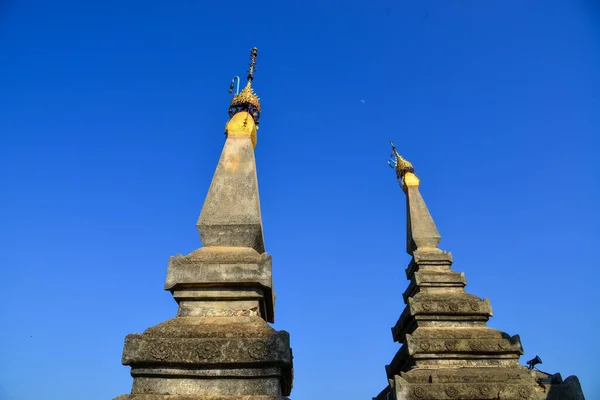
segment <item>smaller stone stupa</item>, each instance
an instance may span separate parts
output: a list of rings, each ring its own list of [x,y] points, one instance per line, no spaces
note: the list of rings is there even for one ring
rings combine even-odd
[[[455,272],[451,268],[453,261],[451,254],[438,248],[441,237],[419,190],[420,180],[416,175],[412,164],[399,155],[392,142],[392,150],[390,165],[395,168],[397,177],[406,196],[407,214],[407,252],[413,257],[405,273],[410,282],[403,296],[406,305],[392,331],[393,341],[400,343],[401,347],[386,369],[388,385],[374,400],[444,400],[453,399],[486,400],[499,399],[506,400],[549,399],[580,400],[584,399],[578,379],[574,375],[563,381],[559,374],[552,376],[520,365],[519,358],[524,352],[518,335],[511,336],[503,332],[487,327],[486,323],[493,314],[489,300],[480,298],[465,292],[466,281],[464,273]]]
[[[255,47],[252,52],[247,86],[240,92],[236,92],[229,106],[230,119],[226,126],[226,141],[197,223],[203,246],[187,255],[171,257],[164,289],[171,292],[179,307],[177,316],[148,329],[142,334],[131,334],[126,337],[122,360],[123,364],[131,367],[133,382],[131,394],[120,396],[115,400],[283,400],[291,393],[293,368],[289,334],[284,331],[275,331],[267,322],[274,322],[275,296],[272,279],[272,258],[265,250],[254,151],[260,108],[259,99],[251,88],[257,51]]]

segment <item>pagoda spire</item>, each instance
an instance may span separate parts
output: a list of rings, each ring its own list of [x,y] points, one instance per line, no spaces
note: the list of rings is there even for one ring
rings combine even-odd
[[[252,88],[252,84],[256,67],[256,59],[259,51],[256,47],[251,50],[249,68],[247,78],[247,84],[241,92],[236,92],[230,103],[229,110],[230,119],[226,126],[225,134],[229,137],[232,136],[247,136],[251,137],[254,148],[257,143],[257,132],[261,111],[260,100]],[[235,76],[231,83],[229,93],[233,92],[235,80],[237,79],[239,85],[239,77]]]
[[[403,190],[407,197],[407,250],[408,254],[413,255],[415,250],[419,248],[437,249],[441,238],[433,219],[419,190],[420,179],[415,174],[413,165],[399,154],[394,144],[390,141],[392,148],[392,159],[389,164],[395,168],[396,172],[396,176],[401,185]]]
[[[260,104],[251,87],[257,52],[255,47],[251,52],[251,61],[246,88],[234,96],[229,107],[230,119],[226,126],[227,137],[197,223],[197,227],[203,246],[184,256],[170,257],[164,289],[171,292],[179,307],[176,317],[148,329],[142,334],[131,334],[127,336],[123,353],[123,364],[131,366],[131,373],[134,379],[131,395],[120,396],[117,400],[246,400],[250,399],[281,400],[290,394],[293,377],[293,366],[289,335],[286,331],[275,331],[267,322],[274,322],[275,294],[273,289],[271,256],[265,251],[254,150],[257,124],[260,114]]]
[[[260,117],[260,103],[251,86],[255,70],[256,59],[258,52],[257,48],[252,48],[246,87],[232,98],[229,108],[230,119],[227,123],[225,132],[227,137],[224,147],[198,221],[197,226],[204,246],[226,246],[251,248],[260,253],[265,253],[254,148],[256,144],[257,123]],[[230,91],[234,90],[232,84]]]
[[[412,400],[471,399],[546,399],[541,395],[546,389],[538,384],[529,370],[518,363],[523,351],[518,335],[510,336],[503,332],[487,327],[486,323],[492,315],[490,302],[465,292],[466,281],[464,273],[455,272],[451,268],[453,261],[451,253],[438,249],[441,237],[419,189],[420,181],[412,164],[401,156],[391,141],[392,157],[388,164],[395,169],[397,178],[406,196],[407,222],[407,252],[413,257],[405,271],[410,282],[403,295],[405,307],[392,330],[392,339],[402,345],[386,368],[388,386],[373,400]]]

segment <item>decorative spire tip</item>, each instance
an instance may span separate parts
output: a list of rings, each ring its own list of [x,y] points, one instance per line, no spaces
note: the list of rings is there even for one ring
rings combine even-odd
[[[389,166],[395,169],[397,178],[404,190],[406,186],[419,186],[419,180],[415,174],[414,166],[407,160],[402,157],[398,152],[393,142],[390,139],[390,144],[392,148],[392,152],[391,155],[392,159],[388,161]]]
[[[235,76],[233,79],[230,86],[230,92],[232,94],[236,78],[238,82],[238,89],[231,101],[229,108],[229,114],[230,118],[238,112],[248,112],[253,118],[256,125],[258,125],[261,109],[260,104],[260,100],[253,90],[251,86],[256,68],[256,61],[258,50],[255,46],[250,52],[250,60],[246,86],[240,93],[239,88],[239,77]]]

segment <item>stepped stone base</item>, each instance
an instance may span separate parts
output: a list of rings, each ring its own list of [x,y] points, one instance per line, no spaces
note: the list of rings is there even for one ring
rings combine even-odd
[[[412,333],[404,335],[404,343],[386,369],[389,379],[403,371],[407,371],[413,367],[424,368],[494,367],[498,368],[519,367],[518,355],[522,353],[522,348],[518,334],[512,337],[505,333],[488,327],[458,328],[434,327],[430,328],[419,328]]]
[[[200,396],[178,395],[166,395],[132,394],[130,395],[124,395],[116,398],[113,400],[289,400],[289,398],[278,396],[259,396],[255,395],[249,396],[218,396],[210,395]]]
[[[520,338],[485,326],[492,314],[492,308],[488,299],[482,299],[464,291],[467,282],[464,274],[451,270],[453,259],[450,253],[437,248],[441,237],[418,189],[419,182],[412,172],[397,172],[402,178],[403,188],[407,196],[407,252],[413,257],[405,272],[410,282],[403,296],[406,306],[392,329],[393,340],[402,345],[386,369],[388,386],[372,400],[584,400],[577,378],[571,377],[563,381],[558,375],[551,376],[520,366],[519,359],[523,352]],[[408,184],[404,174],[411,175]]]
[[[572,376],[563,381],[559,374],[552,376],[539,371],[530,371],[523,367],[517,368],[473,368],[415,369],[389,379],[390,385],[383,390],[374,400],[504,400],[585,400],[577,377]]]
[[[188,399],[226,400],[263,400],[282,399],[290,393],[292,378],[292,358],[288,332],[276,331],[258,316],[240,316],[236,317],[177,317],[150,328],[142,334],[131,334],[126,337],[122,363],[131,366],[131,374],[134,379],[131,395],[117,397],[121,400]]]
[[[429,370],[415,370],[395,376],[393,381],[397,399],[428,399],[432,400],[461,399],[478,399],[482,400],[493,399],[533,399],[535,394],[534,382],[526,368],[520,367],[518,368],[482,368],[478,369],[468,368]]]

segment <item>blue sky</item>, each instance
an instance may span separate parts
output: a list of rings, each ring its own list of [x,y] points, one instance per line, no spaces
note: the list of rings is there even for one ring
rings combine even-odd
[[[424,196],[443,237],[440,247],[454,253],[454,270],[466,272],[469,292],[490,299],[495,315],[488,325],[521,336],[526,353],[521,362],[540,355],[545,371],[579,375],[587,398],[600,398],[597,333],[600,301],[598,268],[600,87],[600,4],[592,1],[457,1],[421,0],[230,2],[106,0],[100,2],[4,0],[0,2],[0,247],[4,286],[0,294],[0,398],[14,400],[105,400],[130,391],[129,369],[119,365],[124,337],[175,316],[176,305],[170,294],[162,290],[169,256],[194,250],[201,245],[195,225],[223,144],[231,77],[245,74],[249,48],[259,47],[255,87],[262,100],[263,112],[256,151],[266,246],[272,255],[277,303],[276,328],[290,331],[295,360],[294,399],[370,399],[386,385],[384,366],[398,350],[389,331],[402,311],[406,264],[404,198],[387,163],[389,138],[416,167]]]

